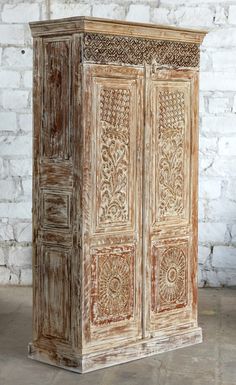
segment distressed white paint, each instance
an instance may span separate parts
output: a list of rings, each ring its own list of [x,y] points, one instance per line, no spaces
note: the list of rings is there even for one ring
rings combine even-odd
[[[31,282],[31,268],[23,264],[25,256],[21,255],[26,249],[30,250],[31,236],[31,119],[31,84],[32,52],[31,41],[27,21],[49,17],[53,18],[80,15],[91,15],[101,17],[109,17],[139,21],[147,21],[164,24],[182,25],[186,27],[206,27],[211,30],[203,42],[201,60],[200,104],[201,120],[200,163],[200,193],[199,206],[200,236],[199,261],[201,268],[199,272],[200,285],[219,286],[223,284],[236,285],[236,267],[229,266],[236,256],[236,152],[235,148],[236,136],[236,0],[162,0],[158,2],[141,0],[135,2],[131,0],[94,1],[88,0],[81,2],[74,0],[51,0],[49,10],[47,0],[18,0],[10,4],[8,0],[2,0],[0,6],[0,166],[0,243],[2,247],[0,255],[0,284],[17,283],[26,284]],[[11,266],[9,256],[16,249],[20,249],[11,260]]]

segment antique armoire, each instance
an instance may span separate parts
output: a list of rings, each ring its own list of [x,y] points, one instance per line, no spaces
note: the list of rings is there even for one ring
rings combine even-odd
[[[198,159],[198,98],[199,46],[206,32],[162,26],[83,17],[30,23],[34,44],[34,83],[33,98],[34,120],[33,224],[33,342],[29,344],[29,356],[34,359],[78,372],[86,372],[201,342],[202,334],[197,322],[197,198]]]

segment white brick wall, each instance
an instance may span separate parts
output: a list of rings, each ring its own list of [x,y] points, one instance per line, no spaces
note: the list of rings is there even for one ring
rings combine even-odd
[[[199,203],[199,286],[236,285],[236,0],[162,0],[158,2],[154,0],[102,0],[82,0],[25,0],[1,0],[0,5],[0,284],[30,284],[32,279],[31,267],[31,185],[32,113],[31,109],[32,65],[32,41],[27,23],[31,20],[66,17],[77,15],[88,15],[100,17],[113,18],[189,27],[209,28],[210,31],[203,42],[201,56],[200,101],[200,166]]]

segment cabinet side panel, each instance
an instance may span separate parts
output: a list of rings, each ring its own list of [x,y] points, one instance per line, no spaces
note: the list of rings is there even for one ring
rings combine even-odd
[[[79,345],[72,338],[72,330],[76,330],[77,318],[72,319],[71,300],[72,296],[78,296],[72,276],[73,259],[76,254],[74,234],[76,234],[76,223],[74,183],[74,155],[72,145],[72,138],[74,134],[72,99],[72,75],[71,71],[72,45],[72,36],[52,37],[41,40],[35,41],[34,88],[34,193],[33,197],[34,249],[34,345],[46,350],[50,348],[53,352],[60,345],[66,346]]]

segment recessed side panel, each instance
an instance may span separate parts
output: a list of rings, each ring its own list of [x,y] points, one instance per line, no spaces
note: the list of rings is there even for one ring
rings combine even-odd
[[[41,226],[44,228],[55,228],[69,229],[71,224],[71,194],[66,191],[63,194],[63,191],[54,189],[55,190],[41,190]]]
[[[40,310],[42,318],[41,319],[41,328],[42,336],[47,337],[53,337],[57,339],[68,341],[70,336],[70,316],[71,312],[70,305],[70,251],[55,247],[43,246],[41,250],[43,261],[42,265],[40,269],[42,273],[41,282],[41,305]]]
[[[44,81],[43,104],[44,105],[43,116],[42,142],[41,153],[42,157],[49,159],[69,159],[71,154],[70,143],[70,113],[71,103],[70,105],[71,83],[70,65],[71,57],[71,38],[64,38],[60,40],[45,39],[44,44]]]

